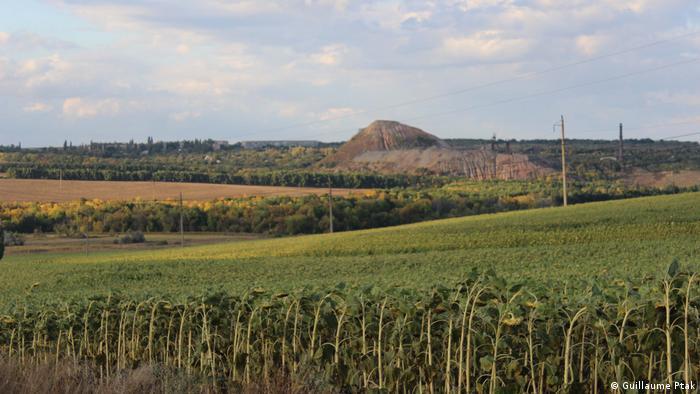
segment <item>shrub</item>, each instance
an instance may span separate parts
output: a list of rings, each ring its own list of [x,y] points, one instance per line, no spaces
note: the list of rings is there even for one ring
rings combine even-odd
[[[3,230],[3,245],[6,246],[20,246],[24,245],[25,241],[23,236],[17,233],[11,232],[4,232]]]
[[[114,244],[124,244],[145,243],[145,235],[140,231],[130,231],[123,235],[124,236],[119,237],[114,240]]]

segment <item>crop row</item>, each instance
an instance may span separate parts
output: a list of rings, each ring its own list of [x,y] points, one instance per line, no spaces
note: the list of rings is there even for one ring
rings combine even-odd
[[[293,381],[318,380],[319,389],[361,391],[378,389],[394,392],[550,392],[575,389],[601,393],[611,381],[691,381],[700,378],[700,331],[698,275],[678,271],[674,264],[665,278],[636,283],[619,280],[603,285],[590,282],[582,292],[565,288],[546,289],[509,283],[493,274],[472,275],[454,288],[437,287],[427,292],[397,289],[382,292],[376,288],[355,289],[337,288],[325,293],[269,294],[259,288],[240,296],[216,294],[180,303],[151,299],[138,302],[115,296],[71,304],[47,306],[41,310],[18,307],[0,318],[0,353],[25,363],[68,360],[95,362],[107,375],[146,364],[162,364],[209,380],[223,391],[254,380],[266,382],[272,374],[282,372]]]

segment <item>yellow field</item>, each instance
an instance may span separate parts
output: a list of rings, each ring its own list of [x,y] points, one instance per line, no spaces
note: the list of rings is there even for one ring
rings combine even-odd
[[[156,200],[177,199],[182,192],[184,200],[211,200],[219,198],[253,196],[273,196],[278,195],[299,196],[313,194],[325,194],[329,190],[325,188],[310,188],[212,184],[192,183],[156,182],[100,181],[72,181],[7,179],[0,179],[0,202],[60,202],[73,201],[82,198],[108,200],[129,200],[137,198],[145,200]],[[337,195],[348,195],[354,193],[365,193],[367,189],[333,189],[333,193]]]

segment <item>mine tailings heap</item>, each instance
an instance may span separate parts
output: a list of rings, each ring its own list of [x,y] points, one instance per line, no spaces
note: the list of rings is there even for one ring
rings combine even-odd
[[[554,170],[533,164],[527,156],[522,154],[500,153],[492,150],[485,144],[482,149],[463,150],[454,148],[444,141],[434,135],[417,128],[394,121],[378,120],[362,129],[346,143],[341,146],[335,154],[323,160],[320,165],[342,171],[375,172],[383,173],[426,174],[464,176],[471,179],[485,180],[490,179],[531,179],[549,174]]]

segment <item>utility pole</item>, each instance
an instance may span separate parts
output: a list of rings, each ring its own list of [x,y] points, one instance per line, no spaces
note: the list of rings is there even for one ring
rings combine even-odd
[[[618,161],[619,163],[621,168],[623,168],[623,125],[621,122],[619,125],[619,142]]]
[[[180,198],[179,202],[180,208],[180,225],[181,243],[181,247],[184,247],[184,240],[185,242],[184,233],[184,229],[183,208],[183,199],[182,192],[180,192]]]
[[[561,125],[560,123],[561,131],[561,150],[562,172],[563,194],[563,205],[566,207],[568,204],[567,195],[566,164],[566,159],[565,154],[566,156],[565,135],[565,124],[564,117],[565,116],[561,115]]]
[[[334,229],[333,228],[333,209],[332,190],[332,186],[330,176],[328,180],[329,184],[329,225],[330,233],[333,233]]]

